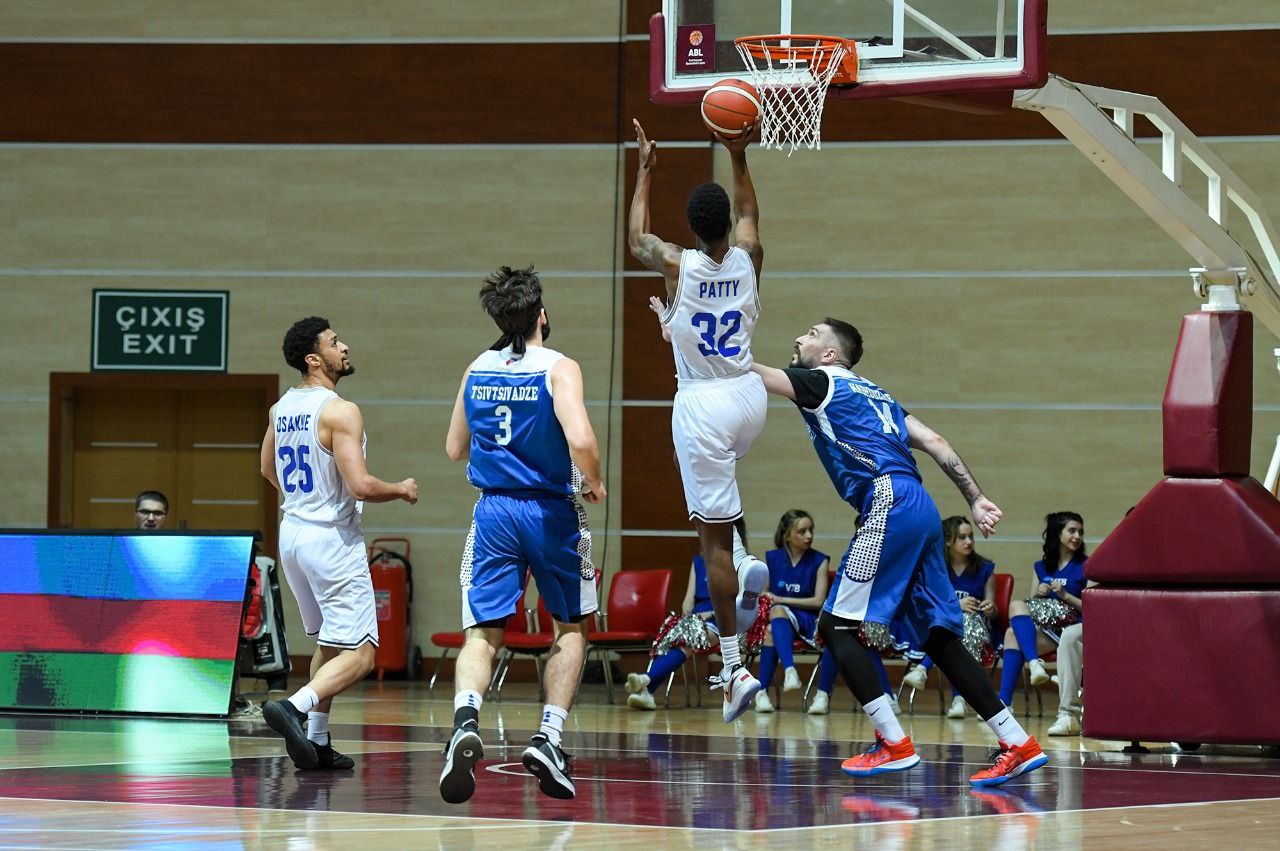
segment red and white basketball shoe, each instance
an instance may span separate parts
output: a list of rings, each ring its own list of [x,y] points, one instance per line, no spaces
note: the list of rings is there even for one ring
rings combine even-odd
[[[1018,776],[1034,770],[1048,763],[1048,757],[1043,752],[1034,737],[1029,737],[1025,744],[1018,746],[1012,746],[1002,741],[992,767],[980,771],[969,778],[972,786],[993,786],[1002,784]]]
[[[915,751],[911,738],[907,736],[895,743],[887,742],[877,730],[875,743],[863,753],[843,761],[842,770],[848,775],[858,777],[872,776],[878,774],[906,770],[919,763],[920,757]]]

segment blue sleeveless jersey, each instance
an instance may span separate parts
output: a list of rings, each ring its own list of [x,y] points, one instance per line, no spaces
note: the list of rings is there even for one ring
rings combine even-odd
[[[957,598],[972,597],[981,600],[985,598],[985,590],[987,582],[996,569],[993,562],[984,560],[975,572],[971,574],[967,571],[958,575],[948,566],[948,571],[952,584],[955,589]]]
[[[795,565],[791,565],[790,556],[786,548],[767,551],[765,560],[769,571],[769,592],[775,596],[798,598],[812,597],[815,593],[819,567],[829,559],[827,555],[812,548],[806,551]]]
[[[514,357],[509,349],[485,352],[471,365],[464,389],[465,414],[471,433],[470,459],[467,470],[469,482],[482,491],[537,496],[568,496],[576,493],[579,476],[570,459],[567,442],[554,410],[549,371],[564,355],[544,347],[530,346],[523,357]]]
[[[919,482],[921,478],[909,445],[904,411],[896,400],[872,382],[841,367],[825,366],[817,368],[828,375],[829,381],[827,396],[816,409],[800,408],[816,452],[840,496],[860,511],[866,510],[873,479],[885,475],[905,475]]]

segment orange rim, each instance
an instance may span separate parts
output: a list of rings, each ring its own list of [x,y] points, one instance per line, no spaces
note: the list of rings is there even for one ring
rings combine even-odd
[[[812,61],[816,54],[830,51],[839,46],[843,46],[846,52],[832,78],[832,84],[848,84],[856,82],[858,69],[856,42],[851,39],[823,35],[801,34],[771,34],[747,36],[735,39],[735,44],[742,46],[753,58],[775,60],[786,59],[792,57]],[[789,46],[783,46],[782,41],[790,41]]]

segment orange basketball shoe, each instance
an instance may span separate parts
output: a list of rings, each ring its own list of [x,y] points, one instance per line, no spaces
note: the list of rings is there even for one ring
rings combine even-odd
[[[1018,746],[1011,746],[1004,742],[1000,742],[1000,749],[991,768],[984,769],[971,776],[970,783],[976,786],[993,786],[1002,784],[1018,776],[1034,770],[1046,764],[1048,759],[1034,738],[1030,736],[1025,744]]]
[[[906,770],[916,765],[920,760],[909,735],[895,743],[887,742],[877,730],[875,744],[862,754],[850,758],[842,762],[842,770],[848,775],[858,777],[870,776],[882,773]]]

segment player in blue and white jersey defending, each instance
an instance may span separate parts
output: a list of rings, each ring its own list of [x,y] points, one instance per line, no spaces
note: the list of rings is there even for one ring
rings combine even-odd
[[[1003,705],[982,668],[962,644],[962,615],[948,576],[939,513],[923,486],[911,449],[920,449],[932,458],[966,497],[976,527],[988,537],[1002,517],[1000,509],[985,497],[968,468],[946,440],[905,411],[889,393],[851,370],[862,357],[863,341],[856,327],[829,317],[796,339],[791,368],[783,370],[753,365],[769,392],[791,399],[798,406],[815,449],[838,494],[859,512],[861,524],[838,567],[819,622],[819,630],[854,694],[875,726],[877,742],[866,752],[843,762],[844,772],[855,777],[908,769],[920,761],[908,736],[904,733],[880,684],[867,647],[880,649],[890,643],[889,624],[902,628],[908,643],[926,652],[999,737],[1001,751],[993,766],[970,777],[972,785],[997,785],[1046,764],[1048,758]]]
[[[667,307],[660,317],[664,335],[672,342],[678,382],[672,417],[672,436],[690,518],[698,529],[715,616],[724,637],[748,629],[755,618],[758,598],[768,584],[768,566],[748,553],[733,533],[733,523],[743,515],[735,468],[764,427],[768,399],[760,378],[752,372],[751,338],[759,313],[758,285],[764,254],[758,235],[758,204],[744,153],[753,127],[732,139],[718,137],[729,153],[733,178],[733,202],[718,183],[701,183],[689,196],[686,213],[698,247],[686,250],[649,232],[649,177],[657,162],[656,143],[648,140],[640,124],[634,121],[639,147],[639,169],[627,226],[631,254],[651,270],[664,274]],[[737,641],[721,642],[724,667],[719,679],[724,689],[723,718],[728,723],[744,712],[762,686],[741,663]]]
[[[447,803],[468,801],[475,789],[474,767],[484,753],[477,718],[508,617],[516,613],[528,568],[554,621],[555,640],[544,668],[545,705],[541,725],[521,758],[526,769],[538,778],[541,792],[555,798],[570,799],[575,795],[568,758],[560,746],[562,730],[577,689],[586,647],[590,616],[597,608],[595,574],[585,512],[575,495],[597,504],[605,498],[597,442],[584,406],[581,370],[576,362],[543,345],[551,329],[542,301],[542,285],[532,267],[519,270],[503,267],[486,279],[480,291],[481,305],[502,331],[502,337],[469,365],[460,387],[447,436],[446,452],[454,462],[466,458],[469,483],[481,490],[461,562],[465,642],[456,663],[454,730],[446,749],[439,790]]]

